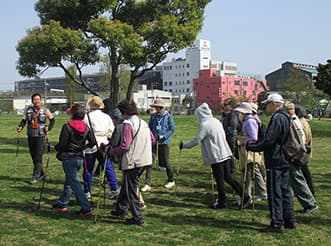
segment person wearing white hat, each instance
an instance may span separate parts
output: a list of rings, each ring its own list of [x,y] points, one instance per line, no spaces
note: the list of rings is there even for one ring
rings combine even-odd
[[[165,110],[165,101],[161,98],[156,98],[151,106],[157,111],[151,115],[149,122],[149,126],[157,142],[153,149],[153,153],[157,155],[159,168],[165,168],[167,175],[167,183],[163,186],[168,189],[175,187],[175,182],[173,178],[173,170],[169,160],[170,150],[169,145],[173,134],[175,130],[175,126],[172,114],[169,111]],[[146,168],[146,173],[145,186],[140,190],[144,192],[151,190],[151,180],[152,166]]]
[[[242,134],[238,137],[237,144],[239,147],[240,158],[241,164],[242,178],[246,192],[251,199],[253,199],[252,192],[252,180],[253,174],[256,181],[257,186],[256,193],[261,199],[266,200],[267,195],[265,182],[259,166],[263,161],[261,153],[254,153],[250,151],[246,151],[245,147],[248,142],[255,143],[258,139],[259,123],[252,114],[253,110],[250,103],[242,102],[239,107],[233,109],[239,114],[239,118],[242,122]]]
[[[289,162],[286,160],[283,148],[285,142],[289,135],[289,115],[283,107],[284,99],[279,93],[269,94],[263,102],[266,106],[266,111],[272,115],[268,125],[264,139],[256,143],[248,143],[245,148],[250,151],[257,152],[264,151],[264,155],[267,174],[267,185],[268,201],[271,223],[260,231],[265,232],[283,233],[285,228],[294,229],[296,228],[296,221],[294,213],[293,200],[290,185],[290,179]]]
[[[94,166],[97,159],[101,164],[105,163],[105,176],[109,184],[110,190],[109,199],[113,199],[117,197],[119,193],[118,188],[116,174],[113,167],[111,160],[107,157],[104,156],[100,149],[101,144],[106,145],[108,144],[114,130],[114,125],[112,120],[110,116],[102,111],[104,108],[104,104],[101,98],[97,96],[90,96],[87,100],[87,105],[89,112],[86,114],[85,119],[86,124],[90,127],[96,139],[98,147],[97,145],[92,148],[87,148],[85,151],[85,155],[86,165],[83,170],[84,187],[84,191],[87,198],[91,198],[91,189],[93,173]],[[106,160],[103,158],[107,158]]]

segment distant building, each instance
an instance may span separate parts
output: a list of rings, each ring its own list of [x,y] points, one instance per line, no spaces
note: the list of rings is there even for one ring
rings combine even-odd
[[[23,114],[24,110],[29,106],[32,105],[31,98],[31,96],[15,96],[13,99],[13,111],[17,114]],[[68,101],[66,97],[64,96],[49,96],[51,97],[47,97],[47,105],[52,105],[53,109],[55,107],[53,106],[58,106],[58,108],[62,108],[64,110],[68,104]],[[43,103],[45,104],[44,98],[42,98]]]
[[[317,75],[317,67],[313,65],[309,65],[305,64],[295,63],[287,61],[281,65],[281,68],[274,71],[270,73],[265,76],[268,84],[269,90],[273,91],[277,91],[282,89],[283,85],[284,82],[289,80],[289,74],[290,76],[291,69],[295,68],[300,70],[305,73],[307,79],[308,79],[312,80],[315,75]]]
[[[210,69],[200,70],[198,78],[194,79],[194,88],[196,103],[198,105],[204,102],[208,103],[211,108],[216,112],[221,112],[221,103],[226,99],[232,97],[240,99],[246,99],[253,102],[257,101],[258,94],[266,90],[266,81],[257,80],[257,79],[249,77],[245,77],[235,76],[230,74],[226,74],[222,75],[222,71],[221,71],[214,68]]]
[[[67,89],[67,82],[65,77],[54,77],[52,78],[30,79],[29,80],[15,81],[15,92],[19,92],[20,94],[27,93],[37,93],[37,92],[43,95],[48,93],[52,90],[50,89],[64,90],[64,93]],[[83,79],[89,84],[92,89],[92,90],[96,91],[100,90],[99,83],[100,78],[99,74],[90,74],[88,75],[83,75]],[[89,93],[86,89],[81,86],[77,86],[77,92],[84,93]]]
[[[148,90],[158,89],[159,90],[163,90],[162,71],[162,67],[158,66],[155,70],[147,71],[140,77],[139,76],[138,81],[139,85],[146,85]]]

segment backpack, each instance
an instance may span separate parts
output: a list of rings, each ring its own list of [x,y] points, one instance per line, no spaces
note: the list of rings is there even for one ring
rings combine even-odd
[[[299,134],[292,120],[289,119],[290,123],[289,131],[288,132],[288,136],[283,146],[283,149],[286,159],[293,163],[295,163],[301,165],[305,165],[307,164],[309,159],[309,155],[304,144],[299,136]]]
[[[259,142],[263,140],[265,136],[266,130],[267,128],[265,124],[261,122],[258,122],[258,137],[257,142]]]

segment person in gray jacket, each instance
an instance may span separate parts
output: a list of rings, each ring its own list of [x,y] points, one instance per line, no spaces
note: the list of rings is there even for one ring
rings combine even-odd
[[[236,192],[240,197],[242,193],[242,185],[232,177],[230,169],[230,163],[232,156],[231,150],[227,142],[224,130],[221,122],[212,116],[212,112],[207,103],[202,103],[195,111],[195,115],[200,124],[200,128],[194,139],[186,143],[180,140],[179,149],[187,148],[191,148],[197,145],[201,142],[201,149],[203,160],[205,166],[211,166],[214,177],[216,181],[218,196],[216,200],[211,206],[211,208],[216,209],[226,208],[226,196],[225,192],[224,181],[228,183]],[[250,204],[250,200],[247,194],[245,194],[243,203],[240,207],[245,208]]]

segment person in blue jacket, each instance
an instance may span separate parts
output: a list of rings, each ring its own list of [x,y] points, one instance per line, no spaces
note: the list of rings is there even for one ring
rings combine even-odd
[[[175,186],[175,182],[173,178],[173,170],[170,163],[169,158],[169,145],[173,134],[175,130],[175,126],[173,117],[171,113],[165,109],[165,101],[161,98],[156,98],[151,106],[157,111],[151,115],[149,122],[149,126],[157,142],[153,149],[154,154],[158,153],[157,154],[159,169],[160,170],[165,167],[168,179],[164,187],[170,189]],[[151,181],[152,165],[146,168],[145,186],[140,190],[144,192],[151,190]]]

